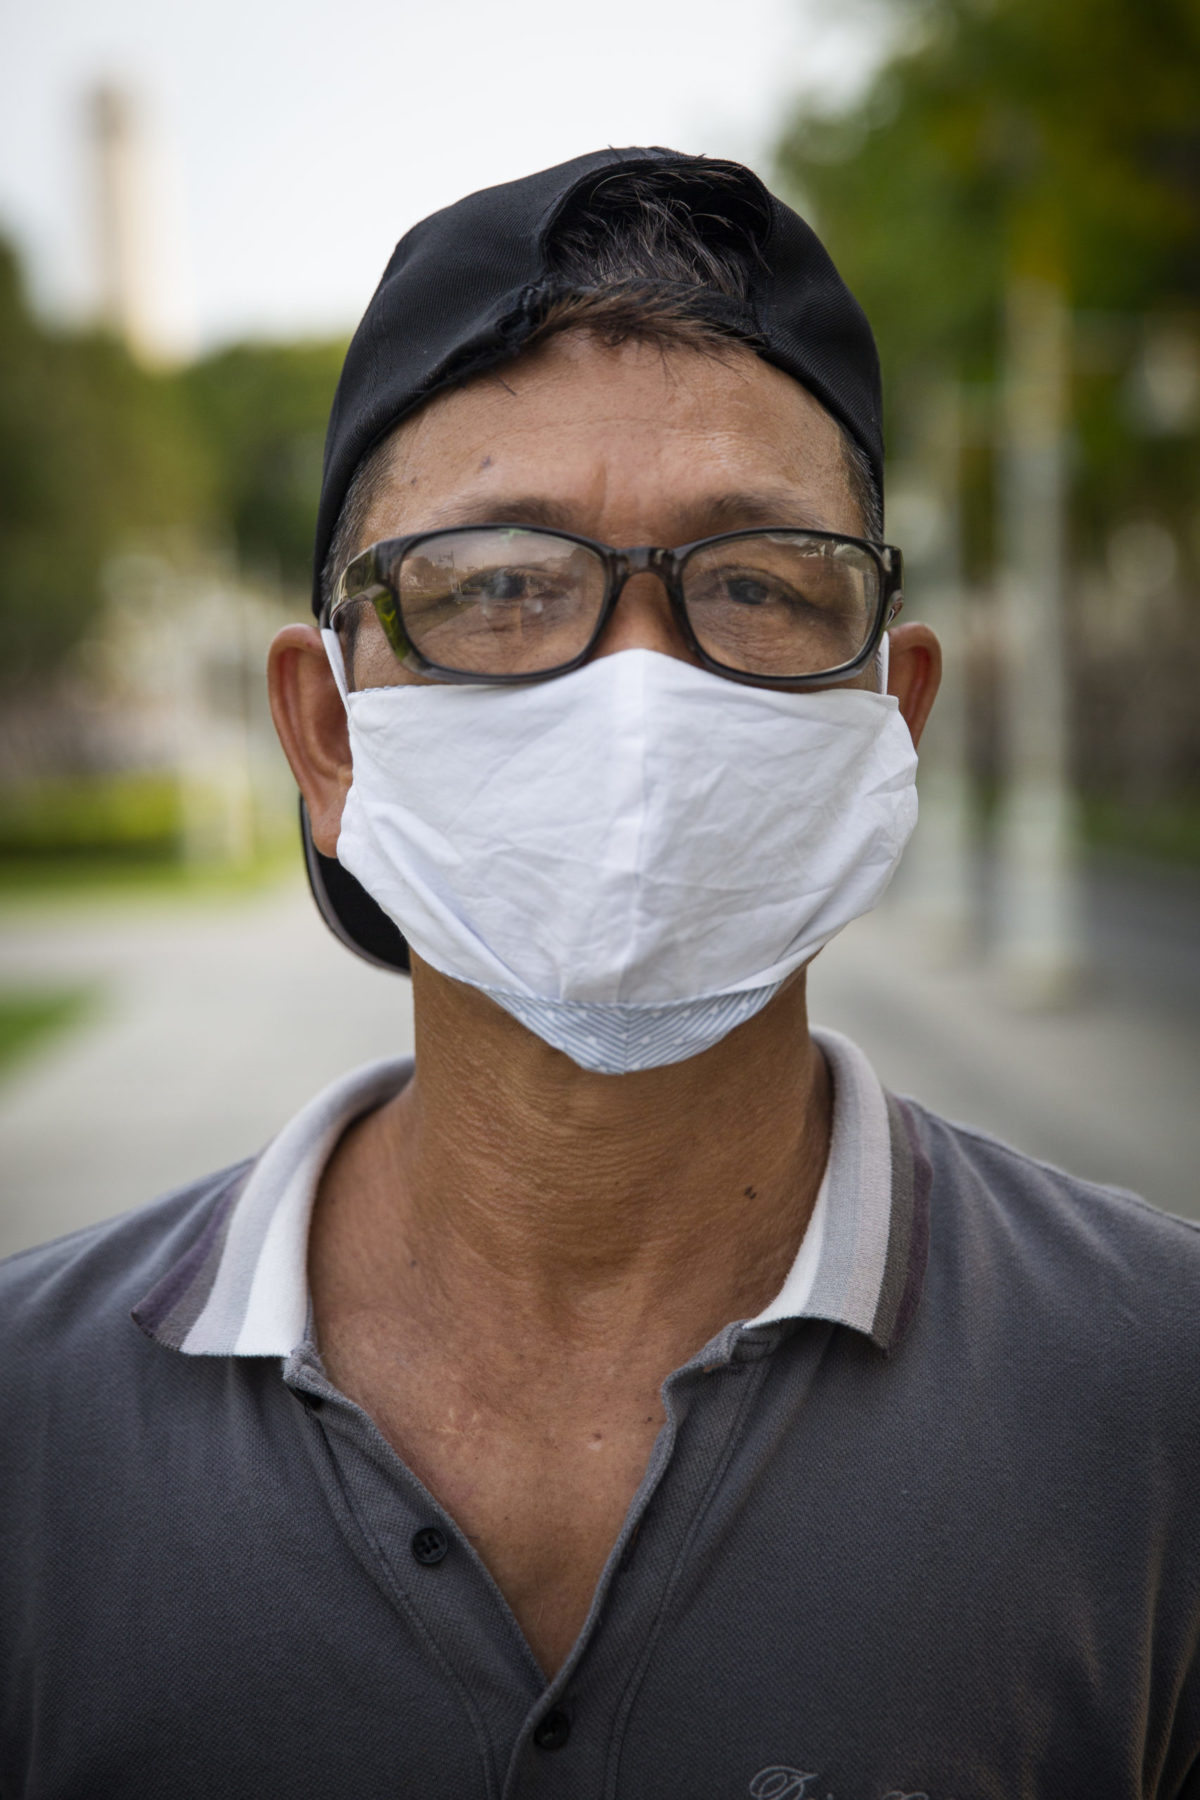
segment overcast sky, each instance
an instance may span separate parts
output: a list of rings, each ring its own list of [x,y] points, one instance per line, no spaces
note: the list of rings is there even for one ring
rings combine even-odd
[[[349,329],[360,314],[395,240],[417,218],[466,192],[605,144],[658,143],[765,164],[770,143],[791,95],[851,90],[878,53],[877,38],[851,0],[610,0],[595,9],[554,0],[0,0],[0,227],[20,245],[39,305],[60,315],[81,316],[93,301],[97,282],[81,96],[101,77],[125,84],[140,98],[151,154],[155,300],[163,331],[182,345],[205,346],[243,335],[293,335]]]

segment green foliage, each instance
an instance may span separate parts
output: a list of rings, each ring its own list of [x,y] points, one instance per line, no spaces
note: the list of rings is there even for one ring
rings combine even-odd
[[[1131,805],[1109,796],[1089,796],[1085,802],[1082,823],[1086,841],[1096,846],[1152,860],[1200,868],[1200,794],[1194,791],[1146,805]]]
[[[23,297],[16,256],[0,242],[0,626],[4,640],[0,692],[52,682],[102,605],[104,565],[112,555],[134,546],[234,545],[244,566],[306,587],[320,476],[323,435],[344,345],[245,345],[214,354],[181,371],[151,371],[140,366],[116,340],[103,334],[47,331],[32,315]]]
[[[1063,281],[1077,306],[1135,311],[1165,304],[1195,304],[1200,292],[1200,6],[1188,0],[891,0],[905,24],[904,46],[852,111],[836,117],[798,117],[779,148],[782,180],[815,204],[824,234],[867,308],[891,357],[948,363],[962,372],[992,359],[998,305],[1007,271],[1014,267]]]
[[[174,858],[179,850],[182,823],[178,785],[170,775],[139,773],[47,778],[0,790],[0,860],[102,855],[112,859],[153,860]]]
[[[243,565],[279,575],[288,583],[306,587],[310,574],[325,427],[345,347],[342,342],[287,345],[239,345],[196,364],[181,378],[192,414],[209,454],[221,517],[230,524]]]
[[[100,600],[99,575],[105,558],[130,537],[184,524],[194,527],[209,510],[205,471],[176,386],[139,368],[116,343],[102,336],[51,333],[38,328],[23,303],[15,257],[0,245],[0,622],[5,650],[0,681],[11,689],[48,675],[87,627]]]
[[[87,1012],[94,996],[86,989],[48,990],[0,990],[0,1072],[6,1073],[42,1043],[76,1022]]]
[[[286,833],[272,832],[270,820],[258,832],[255,856],[235,865],[217,860],[190,860],[187,853],[184,797],[175,774],[139,771],[48,777],[0,785],[0,907],[110,896],[126,902],[136,896],[203,898],[253,890],[285,873],[295,875],[294,811],[288,808]]]
[[[1105,792],[1137,788],[1182,805],[1197,755],[1196,710],[1177,701],[1200,680],[1200,422],[1194,389],[1200,349],[1200,0],[869,0],[890,23],[899,47],[862,96],[842,113],[799,112],[779,144],[777,177],[817,225],[876,329],[884,372],[889,452],[931,465],[930,422],[946,383],[957,385],[964,442],[959,466],[963,565],[968,581],[986,588],[1000,558],[996,447],[1001,443],[1006,295],[1029,277],[1059,289],[1070,314],[1068,604],[1073,753],[1080,785]],[[1148,524],[1168,541],[1175,566],[1157,587],[1121,584],[1112,573],[1121,534]],[[971,691],[977,713],[990,705],[985,672]],[[1172,824],[1156,833],[1159,847],[1188,838]],[[1112,603],[1107,627],[1091,600],[1099,593]]]

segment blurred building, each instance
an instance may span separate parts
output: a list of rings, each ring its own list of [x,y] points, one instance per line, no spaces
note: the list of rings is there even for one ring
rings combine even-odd
[[[145,550],[111,559],[103,572],[108,603],[102,631],[91,650],[93,748],[113,767],[169,772],[178,785],[182,854],[189,863],[245,864],[291,820],[295,791],[276,739],[267,704],[264,672],[269,642],[287,614],[280,597],[217,564],[180,566]]]

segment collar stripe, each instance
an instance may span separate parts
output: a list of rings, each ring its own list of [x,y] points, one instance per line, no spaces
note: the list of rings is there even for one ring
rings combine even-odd
[[[892,1161],[892,1207],[887,1272],[881,1288],[871,1335],[883,1348],[894,1348],[906,1334],[920,1298],[928,1255],[932,1166],[919,1143],[911,1108],[903,1101],[887,1095]]]
[[[864,1053],[848,1040],[821,1033],[820,1040],[829,1057],[835,1085],[834,1125],[826,1173],[831,1187],[828,1230],[818,1278],[806,1313],[837,1321],[872,1335],[879,1295],[886,1276],[891,1206],[891,1156],[886,1097]]]
[[[168,1347],[181,1350],[207,1300],[224,1256],[228,1228],[235,1204],[255,1165],[249,1161],[221,1177],[212,1206],[198,1238],[133,1310],[132,1317],[147,1336]]]
[[[136,1323],[158,1343],[189,1355],[289,1356],[309,1335],[307,1244],[312,1207],[326,1163],[340,1137],[354,1120],[393,1097],[412,1076],[412,1059],[394,1059],[355,1070],[325,1090],[289,1122],[255,1162],[233,1170],[202,1198],[209,1208],[197,1238],[133,1312]],[[814,1032],[832,1071],[834,1104],[830,1151],[814,1212],[787,1279],[772,1304],[742,1328],[813,1317],[854,1328],[886,1351],[905,1330],[919,1299],[928,1235],[928,1165],[919,1150],[909,1109],[885,1093],[863,1052],[837,1033]]]

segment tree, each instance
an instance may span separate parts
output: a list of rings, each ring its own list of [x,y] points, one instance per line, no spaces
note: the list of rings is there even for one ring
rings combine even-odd
[[[899,46],[858,101],[841,113],[796,115],[778,148],[778,177],[816,221],[877,329],[885,374],[890,450],[913,452],[927,395],[944,381],[968,383],[972,435],[963,467],[964,554],[969,574],[987,580],[999,555],[992,451],[1001,429],[1006,301],[1031,282],[1055,291],[1070,317],[1068,589],[1078,769],[1091,785],[1142,793],[1195,786],[1200,558],[1195,499],[1200,483],[1200,0],[877,0],[896,28]],[[1109,577],[1115,536],[1153,545],[1170,589],[1151,596],[1149,563],[1133,573],[1147,583],[1141,598]],[[1105,645],[1089,593],[1106,585],[1127,615]],[[1139,761],[1148,780],[1130,778]]]
[[[345,347],[343,342],[288,345],[240,345],[206,358],[184,373],[182,382],[196,427],[206,447],[215,482],[219,513],[231,526],[242,565],[280,575],[287,584],[305,587],[309,581],[325,427]]]
[[[4,637],[0,689],[47,692],[79,640],[90,632],[103,601],[103,569],[115,552],[150,545],[186,562],[232,544],[244,572],[268,574],[302,590],[308,582],[325,424],[343,352],[343,343],[240,345],[211,355],[180,371],[148,371],[114,338],[103,333],[51,331],[38,322],[24,300],[16,254],[0,243],[0,623]]]
[[[803,115],[795,120],[778,149],[779,170],[785,183],[814,202],[824,231],[877,327],[892,364],[929,359],[969,367],[987,363],[994,351],[998,307],[1013,263],[1062,279],[1076,306],[1139,313],[1154,305],[1194,306],[1200,302],[1200,12],[1197,0],[930,0],[891,0],[905,22],[904,45],[851,110],[838,116]]]
[[[11,690],[49,678],[91,623],[101,602],[100,573],[106,558],[132,536],[169,529],[195,530],[209,513],[206,471],[175,383],[141,370],[118,343],[104,335],[51,333],[37,325],[23,299],[15,255],[0,245],[0,621],[5,639],[0,683]]]

